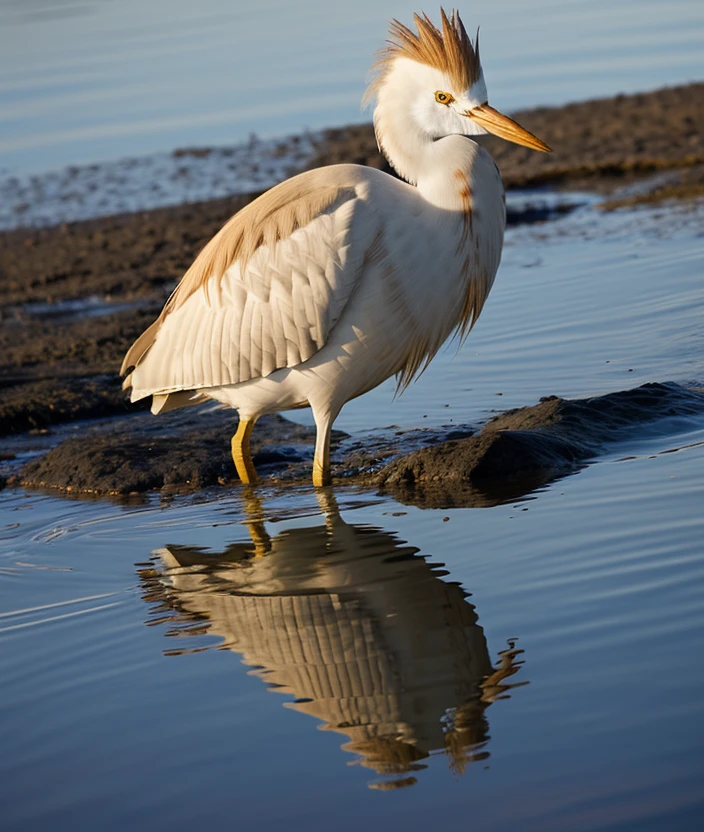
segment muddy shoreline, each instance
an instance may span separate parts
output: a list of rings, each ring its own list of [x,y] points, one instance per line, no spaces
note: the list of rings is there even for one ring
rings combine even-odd
[[[516,499],[578,468],[615,443],[639,436],[647,429],[656,430],[667,420],[680,426],[704,417],[704,388],[652,383],[640,387],[582,400],[567,400],[554,396],[544,397],[539,403],[497,414],[479,429],[463,426],[420,432],[397,432],[386,440],[354,441],[341,431],[333,431],[332,450],[334,480],[377,488],[403,503],[432,508],[495,505]],[[209,487],[239,487],[228,443],[237,418],[230,410],[205,407],[169,413],[170,418],[156,419],[145,413],[114,423],[92,425],[25,465],[12,484],[82,495],[130,497],[156,490],[164,496],[193,493]],[[286,482],[309,483],[315,439],[314,429],[295,424],[278,415],[261,418],[252,436],[252,452],[259,475],[265,485]],[[404,444],[418,449],[403,454]]]
[[[166,426],[151,428],[150,418],[125,400],[117,373],[124,351],[152,320],[200,248],[230,216],[258,195],[252,194],[37,229],[29,228],[0,233],[0,437],[42,432],[72,421],[135,413],[129,428],[93,430],[91,443],[60,452],[61,446],[20,472],[18,466],[0,470],[0,487],[6,481],[97,493],[127,493],[152,489],[187,489],[233,482],[227,455],[234,414],[220,411],[208,416],[209,447],[178,443],[201,461],[191,465],[185,452],[178,460],[155,461],[150,472],[139,468],[150,442],[168,442],[169,431],[203,432],[203,417],[197,412],[161,417]],[[507,188],[548,186],[554,189],[589,190],[604,195],[604,209],[661,199],[684,198],[704,194],[704,82],[642,94],[527,111],[516,115],[525,127],[548,141],[556,151],[548,157],[492,138],[484,140],[499,165]],[[377,149],[370,124],[324,131],[309,167],[351,161],[388,170]],[[309,463],[311,432],[282,420],[272,420],[270,440],[255,449],[261,465],[295,479]],[[375,481],[380,464],[394,455],[390,449],[349,448],[336,475]],[[100,462],[101,476],[93,481],[86,461],[72,480],[66,475],[68,454]],[[511,222],[538,222],[548,215],[529,206],[509,216]],[[111,435],[114,448],[122,448],[122,475],[110,468],[105,437]],[[558,202],[556,212],[570,210]]]

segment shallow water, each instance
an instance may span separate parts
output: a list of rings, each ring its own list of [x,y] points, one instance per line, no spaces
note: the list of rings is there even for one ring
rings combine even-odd
[[[20,526],[3,530],[3,750],[1,766],[5,829],[76,828],[190,828],[194,824],[227,822],[245,829],[273,828],[281,822],[308,829],[380,829],[397,823],[413,830],[469,822],[476,829],[695,829],[701,811],[702,685],[701,646],[704,423],[684,435],[622,449],[631,459],[614,455],[520,503],[482,510],[422,511],[338,489],[340,514],[324,519],[310,490],[264,491],[259,505],[245,505],[240,494],[205,503],[123,508],[14,494],[4,517]]]
[[[702,595],[704,588],[704,416],[662,421],[617,444],[581,471],[514,502],[489,508],[420,510],[371,493],[341,487],[320,503],[310,488],[261,486],[252,497],[240,492],[130,505],[70,500],[10,488],[0,493],[0,722],[0,801],[3,830],[188,828],[207,824],[266,830],[284,823],[300,829],[464,828],[487,830],[698,830],[704,743]],[[497,285],[466,347],[441,354],[420,381],[394,403],[389,384],[348,405],[337,424],[357,438],[392,422],[406,427],[481,422],[495,409],[532,403],[542,394],[585,396],[656,381],[701,382],[704,378],[702,204],[602,213],[588,206],[563,219],[510,231]]]
[[[295,4],[274,0],[253,4],[231,0],[119,0],[0,0],[0,167],[12,173],[33,173],[62,167],[171,151],[174,147],[228,145],[245,142],[251,133],[273,137],[362,120],[360,102],[375,51],[383,46],[390,18],[409,22],[413,11],[422,10],[416,2],[362,0],[333,7],[321,0]],[[483,62],[492,103],[505,111],[638,91],[701,79],[704,6],[699,0],[534,0],[474,1],[461,9],[469,32],[480,26]],[[436,17],[437,6],[425,10]]]

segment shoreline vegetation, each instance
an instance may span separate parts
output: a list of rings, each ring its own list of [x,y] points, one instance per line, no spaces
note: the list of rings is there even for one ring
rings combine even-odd
[[[236,482],[228,448],[236,419],[232,411],[213,411],[206,428],[195,408],[154,419],[126,401],[117,373],[124,352],[153,319],[202,246],[231,215],[259,195],[250,194],[53,226],[0,232],[0,484],[59,488],[72,493],[126,494],[151,490],[186,491]],[[489,137],[482,142],[496,159],[507,189],[544,187],[560,191],[589,191],[601,195],[599,207],[605,210],[668,199],[686,199],[704,195],[704,82],[644,93],[516,113],[525,128],[545,138],[555,151],[547,156]],[[278,417],[261,422],[254,438],[260,464],[283,479],[296,478],[309,463],[312,432]],[[352,162],[389,170],[376,145],[371,124],[324,130],[307,167]],[[392,483],[392,473],[378,473],[382,463],[394,457],[393,446],[363,452],[348,442],[336,476],[371,484]],[[24,437],[33,448],[49,452],[23,467],[11,446],[3,449],[2,437]],[[390,463],[404,484],[423,480],[417,460],[398,473],[404,461]],[[538,404],[548,422],[535,423],[535,408],[522,409],[532,428],[545,428],[556,415]],[[510,222],[528,222],[547,218],[529,208],[511,215]],[[72,437],[60,443],[62,426],[74,425]],[[77,420],[104,419],[103,425],[75,426]],[[566,450],[569,466],[586,457]],[[686,408],[702,406],[700,394],[693,393],[697,402],[687,399]],[[559,474],[566,466],[551,463],[547,467]],[[198,467],[206,456],[212,461],[206,471]],[[126,421],[106,418],[132,413]],[[570,210],[558,201],[555,213]],[[161,448],[150,456],[146,446]]]

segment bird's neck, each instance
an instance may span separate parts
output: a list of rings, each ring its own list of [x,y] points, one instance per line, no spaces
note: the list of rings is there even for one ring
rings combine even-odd
[[[374,126],[379,147],[398,174],[409,183],[417,186],[419,192],[428,202],[447,210],[466,211],[469,197],[469,184],[478,146],[466,136],[453,135],[438,139],[432,138],[418,127],[406,102],[391,95],[380,95],[374,113]]]

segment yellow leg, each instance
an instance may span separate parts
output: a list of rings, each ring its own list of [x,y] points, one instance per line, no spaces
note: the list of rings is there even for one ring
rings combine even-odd
[[[314,410],[314,415],[316,419],[317,434],[313,467],[313,485],[316,487],[323,487],[330,486],[332,482],[330,467],[330,438],[332,423],[333,420],[329,417],[319,420]]]
[[[315,487],[326,487],[331,485],[332,481],[329,464],[329,458],[326,460],[321,462],[316,458],[314,461],[312,480]]]
[[[257,481],[257,475],[252,460],[250,446],[250,438],[256,419],[241,419],[236,434],[232,437],[231,447],[233,460],[239,477],[243,484],[255,484]]]

